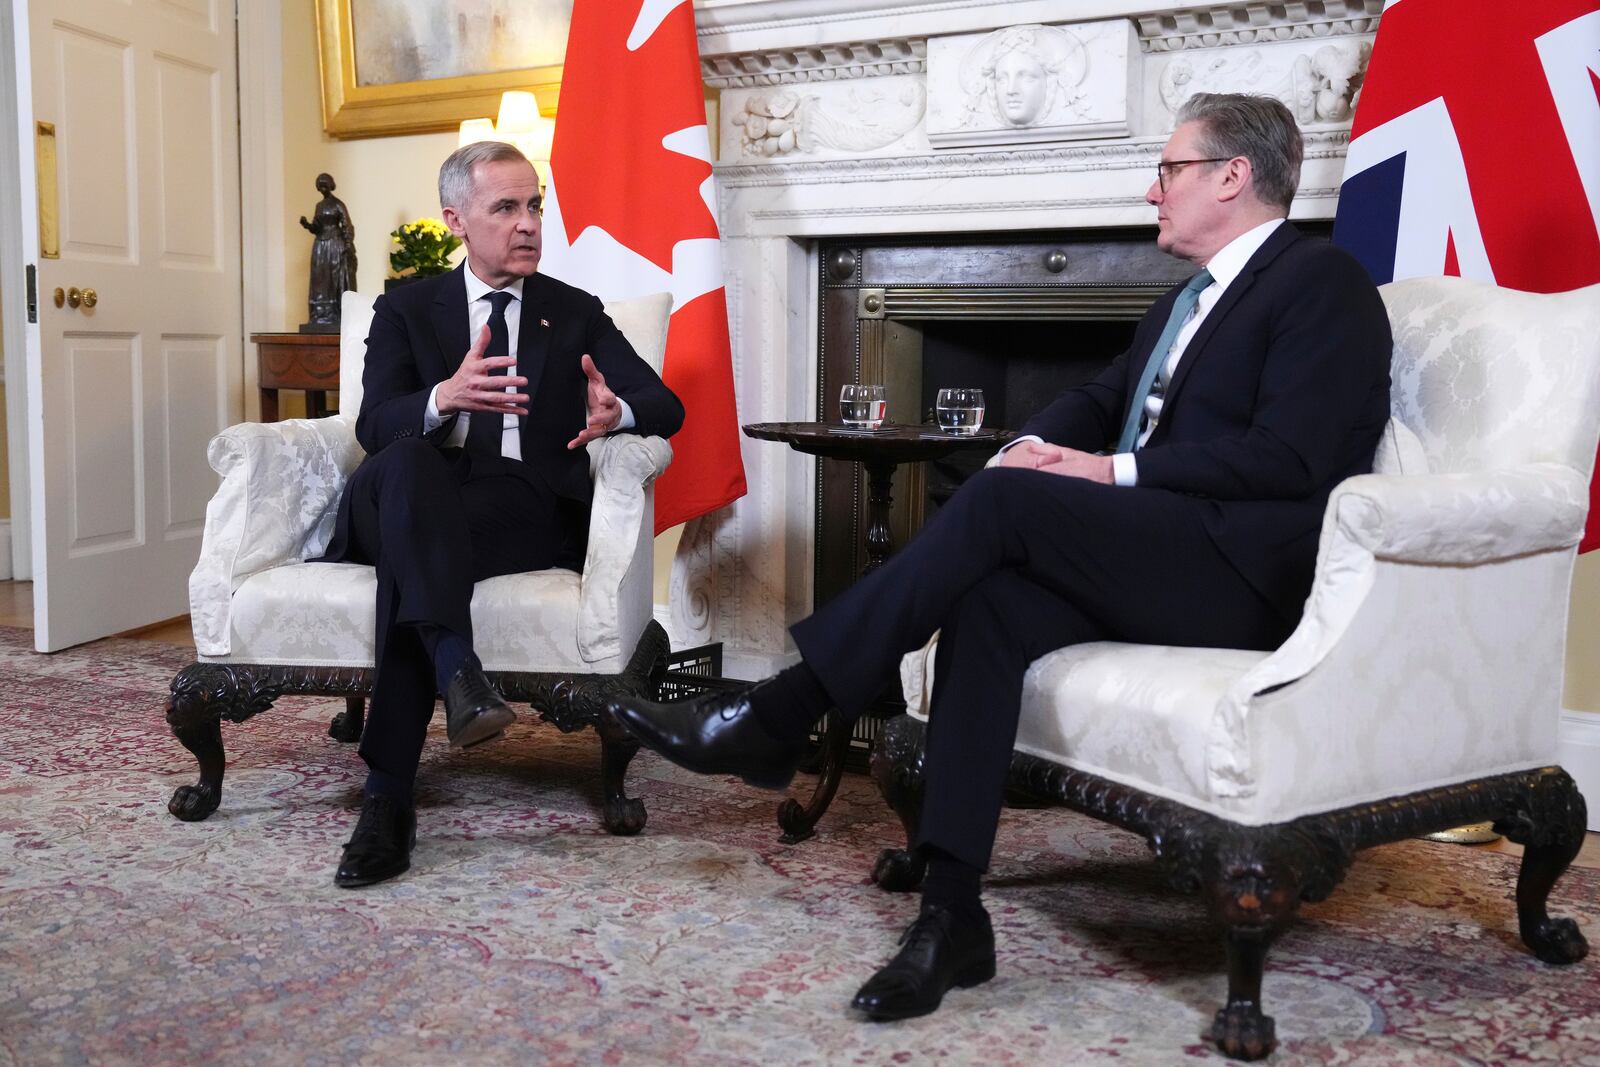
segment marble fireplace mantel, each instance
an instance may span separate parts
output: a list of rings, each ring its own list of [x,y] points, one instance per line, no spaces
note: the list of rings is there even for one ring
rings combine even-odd
[[[1384,0],[1297,0],[1166,7],[1122,0],[695,0],[703,78],[719,99],[716,172],[740,417],[743,422],[810,419],[817,413],[816,238],[1154,225],[1154,211],[1143,199],[1177,107],[1194,91],[1250,91],[1277,95],[1296,113],[1306,139],[1306,158],[1293,218],[1332,217],[1348,138],[1351,99],[1365,65]],[[776,444],[744,442],[749,496],[686,530],[673,569],[669,628],[676,648],[722,640],[727,674],[756,678],[786,659],[786,626],[811,608],[814,465]],[[998,71],[1009,52],[1034,73],[1033,95],[1002,96]]]

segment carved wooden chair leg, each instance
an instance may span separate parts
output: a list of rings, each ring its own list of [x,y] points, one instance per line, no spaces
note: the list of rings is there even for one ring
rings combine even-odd
[[[883,797],[899,817],[906,835],[907,849],[883,849],[874,867],[872,879],[882,889],[892,892],[909,892],[919,887],[925,873],[926,862],[910,846],[915,839],[920,822],[924,790],[925,729],[920,722],[906,714],[888,721],[874,748],[871,760],[871,771]]]
[[[627,797],[625,777],[628,767],[640,747],[627,733],[603,718],[596,727],[601,739],[601,763],[603,794],[602,822],[606,830],[615,836],[631,836],[637,834],[646,826],[647,813],[643,800]]]
[[[235,676],[204,663],[196,663],[178,673],[171,683],[166,718],[174,735],[195,757],[199,766],[199,779],[195,784],[177,787],[168,801],[168,811],[183,821],[202,821],[220,806],[225,766],[225,755],[221,737],[220,722],[224,709],[236,700]]]
[[[365,706],[365,698],[358,696],[346,697],[346,709],[334,715],[329,724],[328,734],[332,739],[344,743],[354,743],[360,740],[364,728]]]
[[[1261,986],[1267,951],[1276,931],[1270,928],[1232,926],[1226,931],[1229,980],[1228,998],[1224,1007],[1217,1011],[1208,1036],[1226,1056],[1243,1060],[1257,1060],[1268,1056],[1276,1048],[1275,1021],[1261,1011]]]
[[[1552,917],[1547,912],[1548,897],[1552,887],[1580,850],[1586,829],[1586,805],[1574,782],[1565,772],[1555,771],[1539,775],[1525,798],[1525,809],[1495,824],[1496,829],[1525,848],[1517,885],[1517,906],[1521,938],[1541,961],[1558,965],[1574,963],[1586,957],[1588,945],[1573,919]]]

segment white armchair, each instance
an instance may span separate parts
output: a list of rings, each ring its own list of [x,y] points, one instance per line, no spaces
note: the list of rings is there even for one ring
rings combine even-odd
[[[220,804],[224,762],[219,721],[239,722],[267,709],[282,694],[345,695],[348,707],[329,728],[336,740],[360,738],[364,695],[371,690],[376,576],[370,566],[302,562],[321,554],[329,539],[344,481],[365,456],[353,433],[373,299],[353,291],[343,295],[339,415],[320,419],[234,425],[212,440],[207,455],[223,482],[208,506],[201,556],[190,578],[191,615],[199,660],[172,681],[167,717],[174,734],[199,760],[199,782],[176,789],[168,809],[181,820],[204,819]],[[595,490],[583,573],[559,568],[493,578],[477,583],[472,604],[475,650],[508,700],[528,702],[564,732],[592,725],[601,734],[605,827],[615,834],[637,833],[646,822],[643,804],[626,796],[623,778],[637,745],[602,713],[612,695],[645,692],[664,666],[669,641],[653,617],[653,483],[671,461],[671,447],[661,438],[619,434],[588,445]],[[670,294],[607,303],[607,311],[644,360],[660,370],[671,304]]]
[[[1600,286],[1560,295],[1526,294],[1448,278],[1400,282],[1382,288],[1394,332],[1392,415],[1371,474],[1349,479],[1334,491],[1325,514],[1313,587],[1299,629],[1274,653],[1097,643],[1060,649],[1035,661],[1027,673],[1011,778],[1013,787],[1142,833],[1176,887],[1199,891],[1227,936],[1230,991],[1210,1036],[1230,1056],[1259,1059],[1274,1047],[1274,1022],[1260,1010],[1260,985],[1267,946],[1304,901],[1326,898],[1361,848],[1483,819],[1526,848],[1516,897],[1521,937],[1547,963],[1571,963],[1586,954],[1585,940],[1573,922],[1546,914],[1547,893],[1582,844],[1586,805],[1572,781],[1556,764],[1568,592],[1576,546],[1583,531],[1600,422]],[[911,834],[915,830],[935,639],[901,664],[909,713],[890,724],[874,758],[874,774]],[[911,889],[923,874],[913,855],[890,849],[873,874],[884,888]]]

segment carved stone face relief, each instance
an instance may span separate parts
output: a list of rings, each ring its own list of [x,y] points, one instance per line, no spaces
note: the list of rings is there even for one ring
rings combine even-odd
[[[1074,35],[1055,27],[1032,25],[1006,28],[980,38],[961,62],[961,85],[967,96],[966,107],[974,125],[989,125],[995,120],[1013,127],[1028,127],[1055,116],[1060,109],[1071,106],[1077,99],[1076,89],[1088,71],[1088,58],[1082,44]]]
[[[1051,75],[1034,56],[1020,51],[1011,51],[1002,55],[995,64],[992,76],[993,90],[998,111],[1005,120],[1016,126],[1030,125],[1037,119],[1048,101]]]

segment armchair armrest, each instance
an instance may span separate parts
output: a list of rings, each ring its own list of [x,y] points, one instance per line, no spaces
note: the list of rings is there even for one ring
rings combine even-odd
[[[1466,595],[1482,568],[1486,580],[1503,562],[1545,553],[1570,552],[1582,536],[1588,501],[1587,479],[1571,468],[1558,463],[1535,463],[1471,473],[1412,475],[1362,475],[1345,480],[1333,493],[1326,508],[1312,589],[1298,628],[1278,650],[1243,675],[1219,702],[1209,754],[1210,772],[1220,793],[1249,790],[1256,779],[1248,742],[1248,720],[1257,697],[1310,676],[1343,643],[1371,639],[1352,626],[1379,581],[1393,581],[1396,568],[1447,565],[1462,569],[1457,587]]]
[[[1405,476],[1363,475],[1345,480],[1331,496],[1324,524],[1324,549],[1330,529],[1380,558],[1403,562],[1467,565],[1572,546],[1582,537],[1588,504],[1588,483],[1578,472],[1562,464],[1544,462],[1470,473]]]
[[[201,655],[223,656],[229,653],[229,613],[232,594],[245,579],[259,571],[320,553],[328,541],[344,481],[365,455],[355,438],[353,414],[320,419],[234,425],[211,439],[207,459],[223,481],[207,506],[200,556],[189,582],[191,617],[197,649]]]
[[[595,661],[632,653],[632,645],[650,619],[652,610],[653,482],[669,465],[673,454],[665,438],[616,433],[588,444],[594,485],[588,542],[580,589],[578,616],[578,647],[585,660]]]

